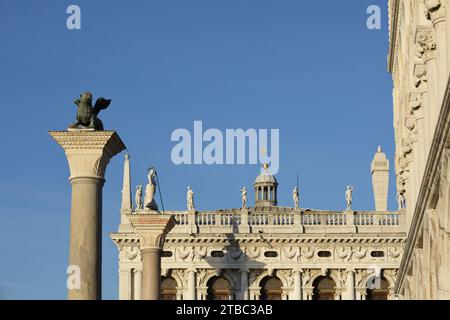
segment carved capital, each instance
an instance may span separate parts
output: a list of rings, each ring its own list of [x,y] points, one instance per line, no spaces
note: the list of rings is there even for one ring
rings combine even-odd
[[[140,250],[151,249],[155,248],[160,249],[162,248],[167,234],[175,225],[175,219],[172,215],[154,214],[129,214],[128,217],[132,225],[135,229],[139,236],[140,244]]]
[[[106,168],[111,158],[125,149],[125,146],[115,131],[74,130],[69,131],[50,131],[49,133],[53,138],[64,150],[68,161],[70,172],[70,180],[77,178],[91,178],[104,179]]]

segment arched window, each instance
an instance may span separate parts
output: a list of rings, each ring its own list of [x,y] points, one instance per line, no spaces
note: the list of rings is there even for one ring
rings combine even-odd
[[[313,285],[314,289],[313,290],[313,300],[334,300],[335,290],[335,282],[329,277],[324,276],[320,276],[314,280]]]
[[[228,280],[225,278],[221,276],[221,277],[214,276],[209,280],[207,284],[208,288],[207,295],[207,300],[230,300],[231,296],[230,284]]]
[[[378,288],[370,289],[368,288],[366,292],[367,293],[366,298],[366,300],[386,300],[388,299],[389,291],[389,283],[383,276],[380,280],[380,284]]]
[[[268,276],[263,279],[262,280],[260,284],[261,288],[261,296],[260,300],[281,300],[282,296],[282,283],[280,279],[276,277],[270,277]]]
[[[162,277],[161,280],[161,300],[176,300],[177,289],[177,285],[176,280],[171,277]]]

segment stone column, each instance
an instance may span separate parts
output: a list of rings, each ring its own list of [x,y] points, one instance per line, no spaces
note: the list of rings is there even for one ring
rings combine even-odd
[[[353,269],[348,269],[347,272],[347,282],[346,280],[347,288],[347,299],[350,300],[355,300],[355,270]]]
[[[301,300],[302,293],[301,286],[302,288],[301,270],[294,270],[294,287],[292,300]]]
[[[141,297],[142,300],[160,300],[161,268],[161,253],[165,238],[167,234],[175,225],[175,218],[171,215],[165,215],[152,212],[153,213],[139,214],[132,214],[128,215],[129,219],[139,236],[142,261],[142,274]]]
[[[68,161],[70,172],[69,180],[72,186],[69,265],[78,269],[81,283],[80,287],[68,288],[68,299],[81,300],[90,300],[101,299],[101,250],[102,228],[102,188],[105,181],[104,177],[107,165],[112,157],[125,149],[125,146],[115,131],[95,131],[91,129],[75,129],[68,131],[50,131],[49,133],[64,150]]]
[[[122,267],[119,271],[119,300],[129,300],[131,299],[130,290],[130,283],[131,278],[130,275],[130,269],[122,269]]]
[[[196,271],[195,269],[191,269],[186,272],[188,272],[187,287],[187,294],[185,298],[185,300],[196,300],[196,294],[197,296],[196,289]]]
[[[142,271],[140,270],[135,270],[134,279],[134,285],[135,283],[134,290],[135,290],[134,295],[134,300],[141,300],[141,296],[142,278]]]
[[[248,286],[249,288],[248,278],[249,270],[247,269],[242,269],[241,271],[240,269],[241,279],[241,288],[239,300],[249,300],[249,293]]]

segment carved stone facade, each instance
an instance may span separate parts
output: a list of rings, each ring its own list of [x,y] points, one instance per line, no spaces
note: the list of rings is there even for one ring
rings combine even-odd
[[[448,205],[450,186],[448,180],[448,171],[450,112],[449,86],[450,44],[450,15],[448,0],[389,0],[390,30],[389,70],[392,74],[394,86],[394,122],[396,149],[396,163],[397,190],[406,194],[406,215],[408,235],[395,289],[400,298],[409,299],[450,299],[450,215]]]
[[[261,177],[264,173],[255,179],[256,192],[254,207],[213,211],[165,211],[165,215],[173,215],[178,222],[165,238],[161,256],[162,298],[198,300],[215,299],[241,299],[245,300],[274,299],[297,300],[330,299],[362,300],[375,297],[378,291],[382,298],[393,299],[395,281],[405,242],[405,214],[403,210],[393,212],[381,211],[324,211],[280,206],[276,204],[277,181],[274,176]],[[109,234],[119,249],[120,299],[140,299],[142,294],[138,287],[143,279],[142,268],[142,243],[133,221],[135,216],[152,216],[145,210],[122,206],[119,232]],[[373,279],[382,279],[384,287],[372,288]],[[125,158],[125,176],[129,176],[129,159]],[[124,190],[129,190],[129,179],[124,179]]]

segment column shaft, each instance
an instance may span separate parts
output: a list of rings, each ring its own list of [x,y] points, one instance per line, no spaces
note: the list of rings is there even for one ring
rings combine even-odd
[[[187,295],[185,300],[196,300],[196,275],[195,270],[189,270],[188,273],[188,282]]]
[[[353,270],[349,270],[348,272],[347,270],[347,296],[348,300],[355,300],[355,277],[354,272]]]
[[[244,270],[241,270],[241,284],[240,299],[243,300],[249,300],[248,285],[248,271]]]
[[[295,271],[294,276],[294,285],[293,300],[301,300],[301,294],[302,296],[301,288],[302,284],[301,283],[301,272],[299,271]]]
[[[139,270],[135,270],[134,277],[134,285],[135,283],[134,292],[134,300],[141,300],[141,296],[142,280],[142,272]]]
[[[160,298],[161,267],[161,258],[160,260],[161,249],[157,248],[146,248],[141,250],[142,260],[142,290],[141,292],[142,300],[159,300]]]
[[[69,265],[79,267],[80,273],[81,285],[80,289],[72,288],[68,287],[68,299],[81,300],[97,300],[101,299],[101,264],[102,236],[101,232],[102,224],[102,190],[104,179],[89,177],[71,178],[72,191],[71,212],[70,233],[71,235],[70,242]]]

